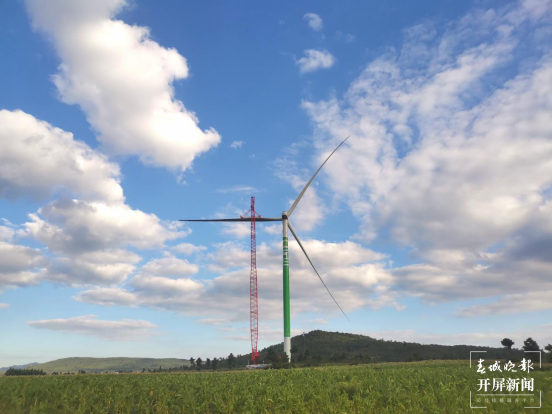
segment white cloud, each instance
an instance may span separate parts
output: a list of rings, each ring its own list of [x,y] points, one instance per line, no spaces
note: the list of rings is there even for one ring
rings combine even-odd
[[[165,242],[184,236],[186,233],[170,229],[169,223],[163,223],[155,214],[147,214],[139,210],[133,210],[128,205],[120,203],[114,204],[107,204],[100,202],[89,202],[78,200],[60,199],[46,205],[38,210],[38,214],[29,215],[30,221],[24,224],[25,230],[23,234],[34,238],[42,242],[53,252],[66,253],[81,253],[110,248],[118,248],[130,245],[142,249],[147,249],[163,247]]]
[[[44,329],[96,337],[104,340],[121,341],[142,341],[148,339],[149,336],[155,334],[156,325],[147,321],[123,319],[119,321],[98,320],[94,314],[64,319],[56,319],[32,321],[27,322],[30,326],[40,329]]]
[[[105,156],[82,143],[74,140],[73,135],[20,111],[0,111],[0,195],[7,197],[22,197],[43,198],[61,192],[60,196],[39,209],[37,213],[29,215],[30,220],[19,230],[5,219],[0,229],[0,240],[11,241],[15,236],[31,237],[47,246],[49,252],[59,255],[47,262],[37,250],[5,243],[4,247],[8,246],[19,253],[6,258],[5,263],[11,262],[24,253],[35,257],[36,261],[13,272],[8,264],[2,263],[0,285],[5,286],[22,286],[37,283],[39,279],[65,283],[71,285],[94,284],[110,285],[120,283],[132,273],[140,257],[122,248],[129,246],[144,249],[163,247],[165,242],[187,235],[180,223],[162,221],[154,215],[130,208],[124,201],[123,191],[119,183],[119,165],[108,162]],[[75,200],[67,196],[79,196]],[[46,267],[39,269],[38,264]]]
[[[307,23],[312,30],[317,31],[321,31],[323,27],[323,21],[321,17],[318,14],[314,13],[306,13],[303,17],[303,19],[307,21]]]
[[[195,274],[199,271],[199,267],[197,265],[189,263],[188,261],[171,256],[152,260],[145,264],[141,269],[141,273],[159,276],[175,277],[188,276]]]
[[[172,302],[180,303],[189,301],[205,288],[202,283],[189,278],[181,278],[175,279],[167,277],[144,274],[139,274],[131,280],[131,286],[134,288],[134,292],[147,298],[146,302],[151,301],[161,308],[164,307],[159,301],[166,300],[168,305]]]
[[[133,306],[138,303],[138,299],[135,294],[119,288],[106,287],[97,287],[84,291],[73,297],[77,301],[92,303],[103,306]]]
[[[5,288],[14,287],[20,287],[33,285],[38,283],[41,277],[40,268],[46,265],[48,261],[39,249],[33,249],[25,246],[17,245],[5,242],[0,242],[0,291]]]
[[[4,303],[0,303],[0,309],[5,308],[7,308],[11,305]]]
[[[9,241],[14,237],[15,233],[14,229],[4,226],[0,226],[0,241]]]
[[[170,255],[165,257],[151,260],[140,268],[139,273],[128,282],[128,286],[133,288],[133,292],[114,287],[106,288],[97,287],[83,292],[74,297],[77,301],[89,302],[105,306],[133,306],[137,305],[159,307],[157,303],[167,299],[167,307],[174,301],[185,301],[190,299],[189,294],[203,289],[203,284],[186,277],[196,274],[199,269],[197,265],[191,264],[186,260],[178,259]]]
[[[337,31],[336,34],[336,38],[340,40],[343,40],[347,43],[351,43],[355,41],[356,40],[356,36],[354,35],[345,33],[341,31]]]
[[[97,288],[84,291],[77,295],[77,300],[100,305],[142,306],[201,316],[203,320],[227,322],[249,320],[249,265],[250,253],[247,247],[228,242],[218,246],[215,252],[209,255],[212,270],[221,274],[211,280],[197,280],[187,277],[175,278],[149,274],[141,271],[122,288],[107,291]],[[394,280],[380,260],[384,256],[352,242],[338,243],[329,243],[313,240],[305,240],[303,244],[330,289],[346,312],[363,307],[378,308],[389,306],[400,309],[395,292],[384,290]],[[294,241],[290,243],[292,294],[292,311],[295,315],[300,313],[321,312],[338,316],[339,311]],[[263,320],[279,319],[281,315],[281,244],[278,242],[270,245],[262,244],[257,249],[258,266],[259,305]]]
[[[304,51],[305,56],[295,61],[299,67],[301,73],[306,73],[315,71],[321,69],[325,69],[330,68],[335,64],[335,59],[331,53],[326,50],[321,50],[309,49]]]
[[[487,304],[462,309],[457,312],[457,316],[467,317],[471,317],[483,315],[498,315],[527,312],[534,312],[544,310],[552,309],[552,304],[550,300],[550,289],[544,291],[540,291],[514,294],[506,295],[495,302]]]
[[[368,64],[341,99],[302,103],[315,125],[315,144],[320,152],[319,158],[347,135],[351,135],[349,142],[325,168],[330,186],[337,198],[344,200],[361,223],[358,239],[373,240],[383,230],[400,244],[409,248],[414,263],[394,269],[397,290],[432,301],[494,296],[541,290],[552,292],[552,284],[548,282],[552,267],[547,249],[552,243],[552,204],[549,190],[552,185],[552,126],[549,115],[552,111],[552,59],[547,44],[532,49],[532,32],[552,22],[550,2],[536,6],[531,1],[521,1],[501,9],[486,11],[477,9],[458,21],[449,24],[443,36],[429,23],[406,30],[403,48],[397,52],[391,50]],[[513,62],[520,72],[506,82],[496,75],[501,68]],[[517,48],[524,48],[535,55],[518,66]]]
[[[187,78],[189,72],[186,60],[174,49],[166,49],[151,39],[148,28],[129,25],[113,18],[129,3],[124,0],[73,1],[57,0],[45,3],[39,0],[27,0],[26,4],[34,28],[45,33],[53,43],[62,62],[58,73],[52,78],[64,103],[80,105],[97,134],[98,139],[111,154],[137,155],[144,164],[162,166],[183,171],[190,167],[195,157],[220,143],[220,136],[213,128],[203,131],[199,128],[197,116],[185,108],[183,103],[175,98],[172,84],[175,80]]]
[[[315,319],[302,321],[301,324],[307,326],[312,325],[316,325],[325,324],[329,323],[329,321],[323,318],[317,318]]]
[[[246,142],[242,141],[233,141],[230,146],[232,149],[236,149],[241,148],[244,144]]]
[[[129,251],[120,249],[107,249],[74,255],[70,254],[64,257],[58,257],[51,260],[44,275],[48,280],[74,286],[91,284],[96,285],[113,285],[121,283],[126,280],[128,276],[134,272],[136,265],[141,259],[141,257]]]
[[[188,256],[207,250],[207,247],[199,245],[196,245],[188,243],[181,243],[173,247],[171,247],[171,250]]]
[[[282,233],[282,225],[280,224],[276,224],[270,225],[266,224],[262,226],[261,229],[268,234],[273,235],[281,235]]]
[[[130,246],[140,249],[150,249],[164,247],[166,241],[183,237],[187,233],[179,229],[180,224],[164,223],[154,215],[131,209],[128,205],[122,203],[108,204],[101,202],[89,202],[78,200],[59,199],[39,209],[37,214],[29,214],[31,221],[24,223],[24,229],[19,232],[20,236],[30,237],[46,245],[50,252],[60,255],[51,260],[43,275],[44,279],[73,286],[84,285],[114,285],[122,282],[134,272],[136,264],[141,260],[140,256],[123,248]]]
[[[250,194],[258,191],[255,187],[244,185],[236,185],[234,186],[217,190],[218,193],[224,193],[222,194],[229,193],[250,193]]]
[[[119,181],[120,172],[117,164],[110,163],[105,156],[89,147],[85,143],[74,140],[73,135],[21,111],[0,110],[0,197],[8,198],[29,197],[39,199],[48,197],[58,190],[65,188],[87,199],[99,199],[113,201],[123,200],[123,193]]]
[[[249,223],[223,223],[221,233],[224,235],[237,239],[249,237],[251,234],[251,228]]]
[[[223,273],[233,268],[239,268],[243,267],[245,263],[248,263],[248,259],[250,259],[250,251],[246,250],[245,244],[238,244],[234,242],[227,242],[216,244],[216,251],[207,255],[211,263],[210,267],[212,271]]]
[[[282,330],[281,326],[277,326],[261,324],[259,326],[259,338],[263,343],[272,345],[273,343],[282,341]],[[225,337],[227,340],[242,341],[247,342],[251,340],[250,331],[249,327],[229,328],[219,327],[218,330],[222,332],[228,332]],[[291,331],[291,336],[296,337],[304,333],[300,329],[292,328]],[[263,348],[259,345],[259,349]]]
[[[198,323],[206,325],[210,325],[219,326],[228,323],[228,321],[224,319],[208,318],[204,319],[202,319],[198,321]]]

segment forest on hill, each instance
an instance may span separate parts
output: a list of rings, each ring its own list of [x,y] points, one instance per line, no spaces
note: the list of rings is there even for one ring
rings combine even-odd
[[[403,362],[429,360],[469,360],[471,351],[486,351],[486,358],[521,360],[524,356],[523,351],[518,349],[509,349],[505,347],[489,347],[466,345],[453,345],[421,344],[417,343],[378,339],[364,335],[316,330],[305,334],[295,336],[291,339],[292,351],[292,360],[300,364],[310,361],[315,363],[344,362],[354,363],[383,362]],[[283,342],[260,350],[260,361],[266,360],[269,353],[281,354],[283,350]],[[249,360],[251,354],[238,357],[238,363],[242,364]]]
[[[384,362],[403,362],[433,360],[469,360],[471,351],[485,351],[484,359],[504,359],[516,362],[527,356],[522,349],[513,348],[514,343],[510,340],[504,339],[502,347],[489,347],[466,345],[451,345],[424,344],[378,339],[364,335],[316,330],[292,338],[292,362],[297,366],[308,366],[326,364],[362,364]],[[168,372],[192,370],[213,370],[240,369],[251,363],[251,354],[237,355],[231,353],[226,357],[177,359],[173,358],[158,359],[154,358],[89,358],[81,357],[65,358],[41,364],[33,365],[33,369],[42,370],[48,374],[57,373],[141,372]],[[273,363],[277,365],[284,361],[282,342],[260,350],[260,363]],[[536,342],[529,339],[522,344],[525,349],[540,349]],[[548,344],[545,348],[549,355],[543,354],[543,362],[552,356],[552,346]]]

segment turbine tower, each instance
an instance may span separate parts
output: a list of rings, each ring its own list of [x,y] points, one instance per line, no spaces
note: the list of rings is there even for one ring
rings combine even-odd
[[[350,137],[346,137],[330,154],[307,183],[288,211],[282,212],[281,218],[276,218],[256,217],[254,222],[274,222],[281,221],[283,226],[283,293],[284,351],[291,362],[291,338],[290,315],[290,284],[289,261],[288,238],[288,229],[289,229],[320,280],[336,304],[347,319],[349,319],[328,288],[313,264],[295,231],[289,219],[297,205],[312,182],[322,168],[330,158]],[[242,217],[238,218],[216,219],[182,220],[178,221],[193,222],[244,222],[251,221],[253,227],[253,219],[249,217]]]

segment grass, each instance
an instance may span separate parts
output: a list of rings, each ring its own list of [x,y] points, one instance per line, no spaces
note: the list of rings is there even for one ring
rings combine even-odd
[[[316,412],[345,413],[470,413],[470,391],[475,394],[478,379],[486,377],[469,368],[468,361],[426,361],[409,363],[388,363],[352,366],[332,366],[286,370],[154,374],[86,375],[34,377],[0,377],[0,412],[7,413],[232,413]],[[542,391],[542,409],[534,412],[552,412],[552,372],[548,366],[548,370],[530,372],[537,391]],[[498,396],[495,402],[486,403],[485,413],[521,413],[530,402],[500,402]],[[519,371],[506,377],[524,377]]]

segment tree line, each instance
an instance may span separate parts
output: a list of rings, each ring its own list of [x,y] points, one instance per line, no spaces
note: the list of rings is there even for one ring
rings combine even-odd
[[[530,337],[524,341],[524,345],[522,347],[522,351],[526,351],[539,352],[537,351],[545,352],[546,357],[547,355],[548,362],[552,363],[552,344],[547,344],[542,350],[536,341]],[[510,351],[515,343],[509,338],[504,338],[500,343]]]
[[[46,375],[46,374],[43,370],[39,369],[24,369],[10,368],[5,372],[4,376],[20,376],[39,375]]]
[[[206,358],[205,361],[200,357],[196,358],[191,357],[189,360],[190,364],[177,367],[165,368],[161,366],[157,369],[149,369],[143,368],[142,373],[151,372],[155,373],[162,372],[174,372],[195,370],[199,371],[204,370],[231,369],[236,368],[236,363],[237,359],[232,352],[226,358],[222,357],[218,358]],[[241,355],[237,356],[241,358]]]

